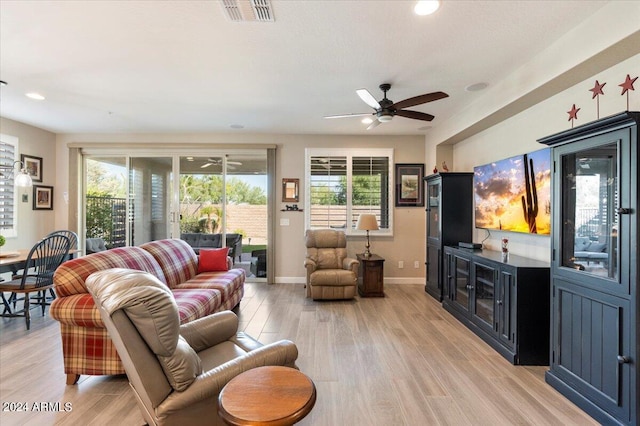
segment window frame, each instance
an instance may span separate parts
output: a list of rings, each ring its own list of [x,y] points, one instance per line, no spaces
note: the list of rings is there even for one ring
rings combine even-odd
[[[312,228],[310,224],[311,220],[311,157],[346,157],[347,169],[346,173],[347,187],[347,194],[346,213],[347,223],[351,222],[352,213],[353,207],[352,203],[353,159],[357,157],[384,157],[388,158],[388,179],[386,203],[386,208],[388,212],[388,228],[382,228],[373,232],[378,236],[393,236],[394,222],[393,218],[394,214],[394,204],[393,189],[395,188],[394,178],[394,148],[341,148],[337,149],[321,148],[305,148],[305,184],[304,211],[305,229],[321,229],[317,227]],[[344,231],[347,236],[362,236],[366,235],[366,231],[357,230],[350,226],[345,226]]]

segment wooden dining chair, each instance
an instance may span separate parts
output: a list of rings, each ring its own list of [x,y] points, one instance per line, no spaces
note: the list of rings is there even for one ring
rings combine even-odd
[[[46,291],[53,288],[53,273],[67,257],[70,249],[70,239],[64,235],[56,234],[44,238],[32,247],[26,259],[24,272],[21,277],[0,283],[0,295],[4,306],[4,310],[0,317],[12,317],[25,316],[27,330],[30,330],[30,307],[31,293],[37,293],[38,297],[34,301],[41,306],[43,316],[46,308]],[[23,294],[23,309],[17,312],[14,304],[13,309],[10,304],[15,301],[18,294]],[[4,292],[12,293],[9,299],[5,298]]]
[[[74,250],[74,251],[78,249],[78,237],[76,233],[72,231],[68,230],[57,230],[52,232],[45,237],[47,237],[55,235],[62,235],[67,237],[70,241],[70,247],[69,251]],[[69,258],[71,257],[70,255]]]
[[[74,254],[68,254],[64,260],[72,259],[75,255],[75,252],[78,248],[78,237],[76,233],[72,231],[68,230],[57,230],[48,234],[45,238],[55,235],[62,235],[67,237],[70,241],[70,251],[74,250]],[[52,287],[49,291],[49,296],[47,296],[47,304],[48,304],[55,299],[55,293]],[[12,280],[17,280],[22,277],[23,271],[19,271],[12,275]],[[13,305],[15,307],[17,300],[14,293],[9,300]]]

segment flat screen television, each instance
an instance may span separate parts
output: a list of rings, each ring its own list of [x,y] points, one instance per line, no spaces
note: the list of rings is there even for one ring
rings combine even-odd
[[[508,158],[488,164],[474,167],[474,184],[475,224],[476,228],[527,233],[545,235],[549,235],[551,219],[550,214],[550,148],[545,148],[537,151]]]

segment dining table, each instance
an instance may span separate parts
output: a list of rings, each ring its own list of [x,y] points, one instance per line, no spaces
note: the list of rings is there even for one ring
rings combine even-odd
[[[13,274],[25,268],[25,264],[29,253],[31,249],[20,249],[16,250],[4,250],[0,251],[0,274],[9,272]],[[73,249],[69,251],[66,261],[76,256],[81,251],[78,249]]]

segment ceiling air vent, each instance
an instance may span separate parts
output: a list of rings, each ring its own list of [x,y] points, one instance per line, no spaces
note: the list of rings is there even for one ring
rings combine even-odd
[[[273,22],[274,18],[270,0],[221,0],[221,3],[227,17],[232,21],[237,22],[250,21]]]

